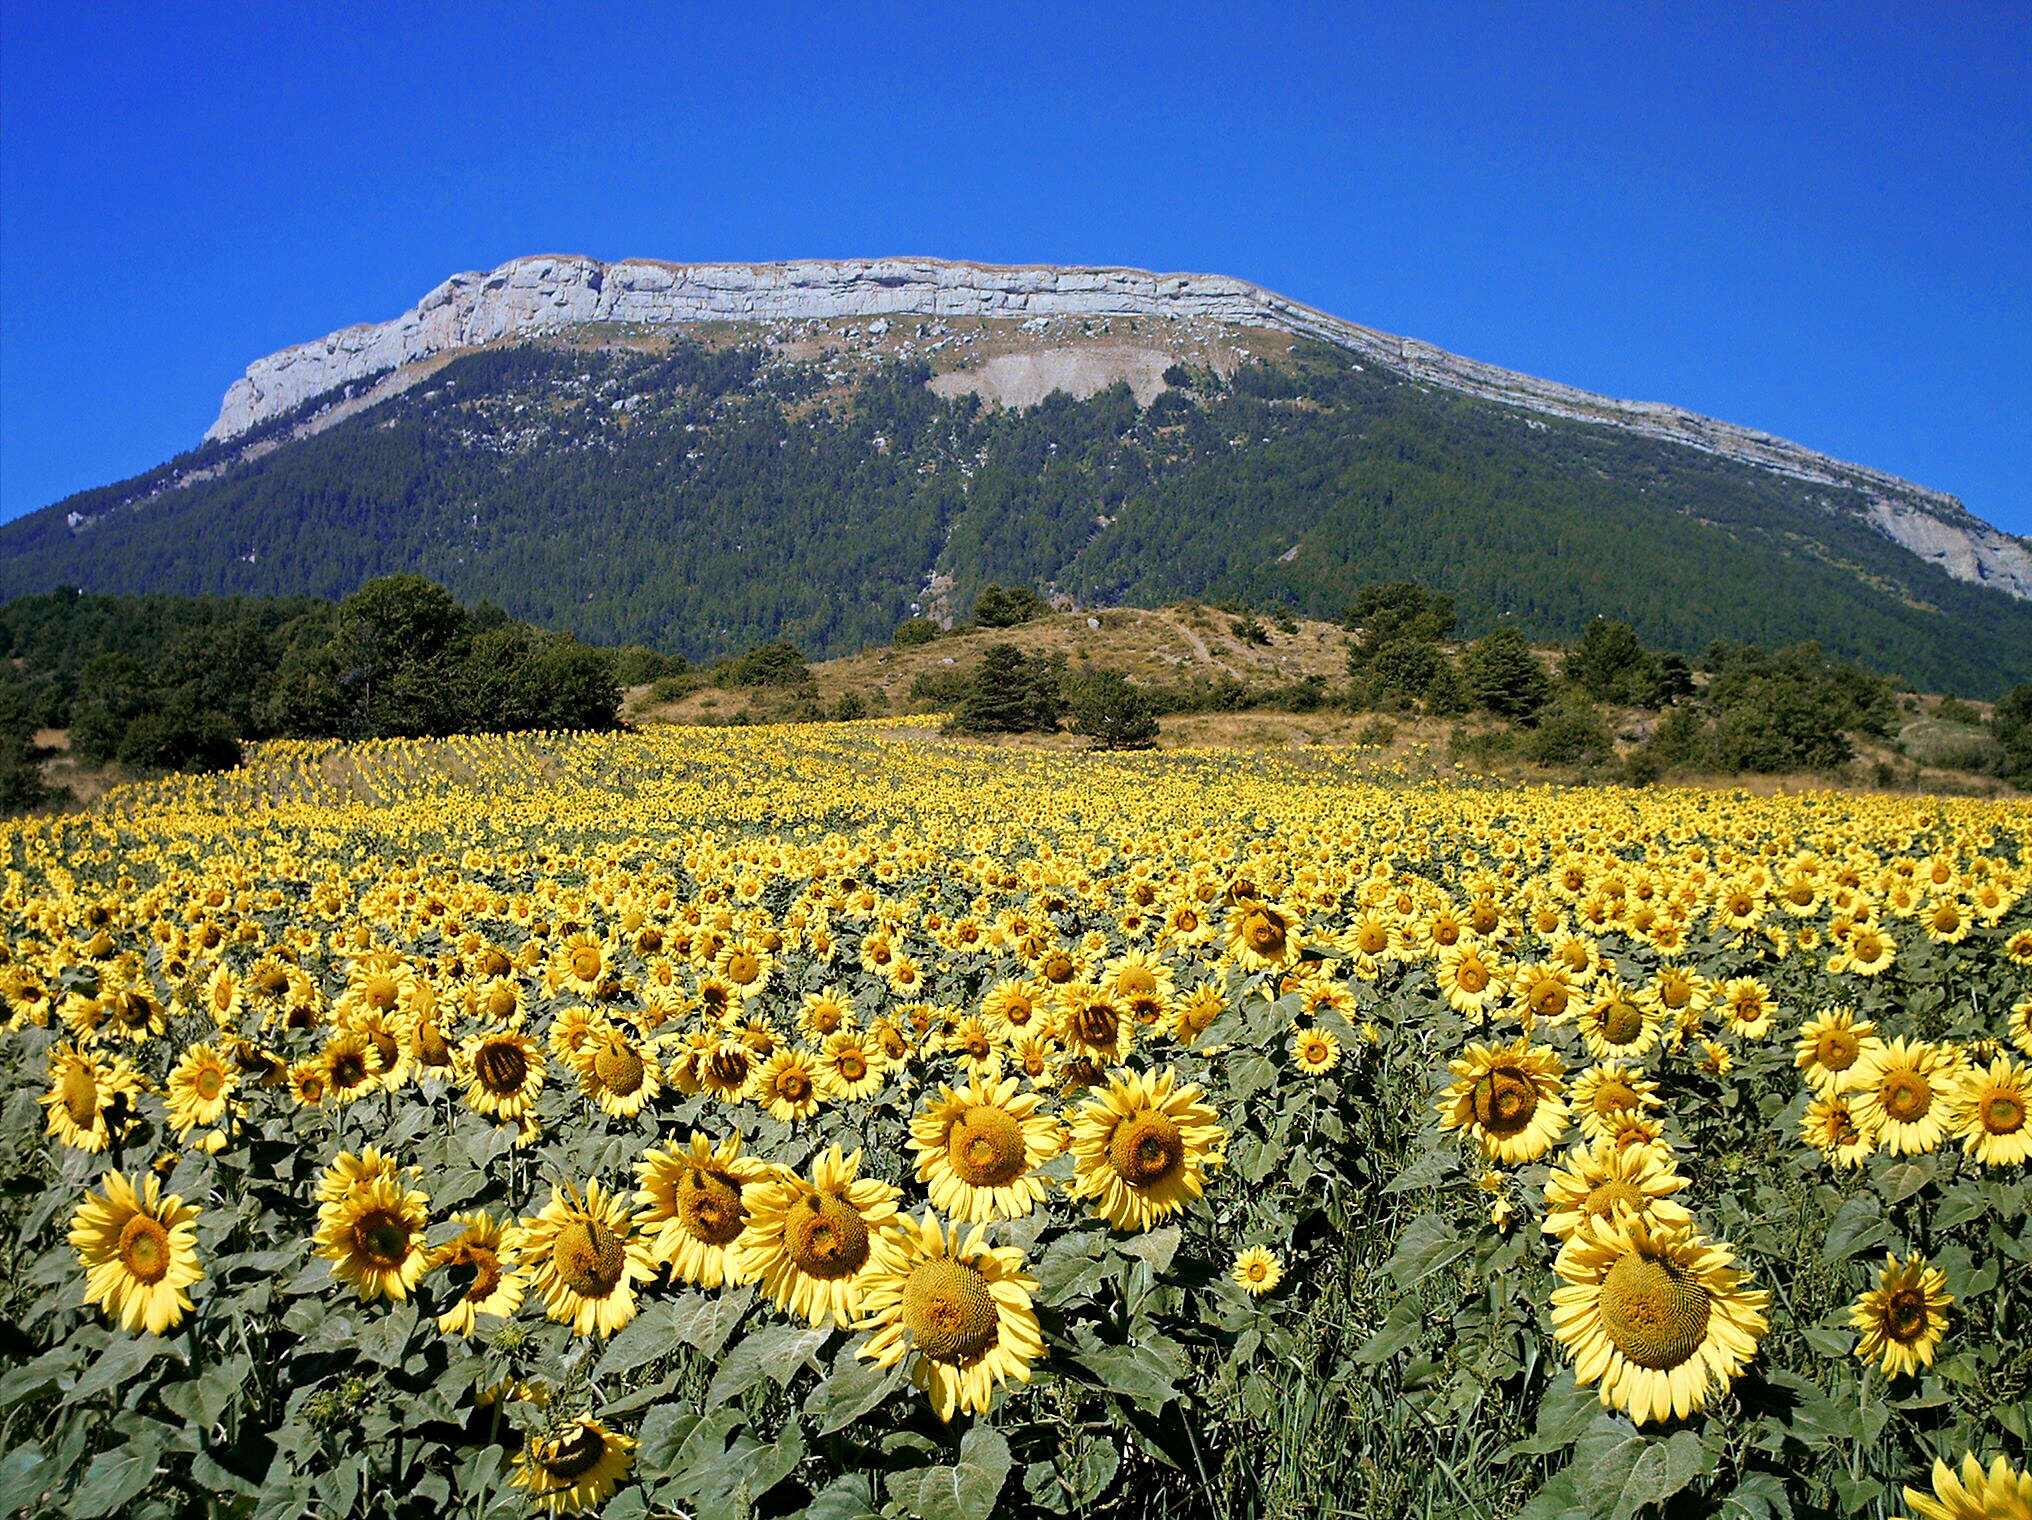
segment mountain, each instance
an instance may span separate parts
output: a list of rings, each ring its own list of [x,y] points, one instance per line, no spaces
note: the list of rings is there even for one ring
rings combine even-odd
[[[2032,674],[2032,550],[1942,493],[1673,407],[1613,400],[1485,365],[1347,322],[1228,277],[903,259],[708,266],[544,256],[452,278],[395,321],[346,329],[251,364],[199,447],[135,479],[77,495],[0,529],[0,596],[70,583],[96,590],[344,595],[374,573],[413,569],[518,615],[604,641],[640,640],[700,656],[785,636],[822,655],[881,640],[912,609],[958,616],[987,580],[1029,581],[1085,605],[1209,595],[1331,616],[1368,580],[1409,577],[1456,593],[1472,630],[1510,618],[1541,634],[1570,634],[1596,612],[1628,620],[1652,643],[1694,653],[1716,637],[1778,644],[1802,639],[1928,687],[1985,696]]]

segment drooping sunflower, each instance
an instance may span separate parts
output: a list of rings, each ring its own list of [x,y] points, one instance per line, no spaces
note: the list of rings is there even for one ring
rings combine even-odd
[[[406,1187],[396,1178],[383,1176],[353,1187],[346,1196],[321,1208],[316,1236],[316,1253],[332,1262],[332,1276],[353,1286],[363,1300],[405,1300],[433,1263],[433,1253],[424,1239],[429,1225],[427,1194]]]
[[[653,1260],[670,1268],[676,1277],[710,1290],[744,1281],[737,1244],[748,1222],[751,1191],[774,1175],[771,1167],[757,1158],[742,1156],[740,1136],[729,1136],[716,1150],[708,1136],[694,1131],[686,1149],[653,1147],[637,1161],[636,1226],[646,1235]]]
[[[1292,1042],[1291,1053],[1294,1064],[1308,1075],[1323,1075],[1337,1065],[1341,1056],[1341,1046],[1337,1037],[1329,1031],[1314,1027],[1299,1031]]]
[[[1072,1198],[1090,1200],[1115,1229],[1143,1232],[1202,1196],[1206,1168],[1219,1163],[1226,1137],[1197,1085],[1180,1085],[1175,1072],[1168,1068],[1141,1075],[1122,1068],[1083,1106],[1072,1123],[1070,1148],[1075,1158],[1075,1174],[1067,1189]]]
[[[322,1214],[326,1206],[340,1203],[359,1190],[382,1178],[399,1179],[403,1172],[398,1159],[369,1144],[357,1154],[340,1151],[321,1173],[315,1193]]]
[[[112,1125],[137,1094],[146,1090],[146,1081],[123,1056],[101,1062],[96,1055],[62,1041],[52,1048],[48,1058],[50,1087],[39,1100],[47,1110],[46,1132],[64,1145],[92,1154],[104,1150],[112,1140]]]
[[[1544,1232],[1565,1240],[1588,1218],[1613,1218],[1619,1208],[1673,1227],[1688,1225],[1691,1215],[1670,1196],[1686,1188],[1688,1180],[1676,1171],[1667,1152],[1649,1145],[1618,1145],[1613,1138],[1570,1149],[1561,1165],[1553,1168],[1546,1183]]]
[[[1300,916],[1283,904],[1251,898],[1238,901],[1230,913],[1227,929],[1228,952],[1235,963],[1249,971],[1278,971],[1294,963],[1299,957],[1302,946]]]
[[[189,1046],[165,1083],[169,1122],[181,1137],[197,1126],[216,1124],[227,1112],[238,1077],[236,1071],[211,1044],[201,1043]]]
[[[763,1063],[749,1043],[739,1039],[724,1038],[701,1050],[696,1063],[697,1078],[702,1088],[728,1104],[736,1104],[752,1096]]]
[[[579,1077],[582,1089],[608,1116],[631,1119],[661,1094],[661,1073],[654,1047],[613,1023],[603,1021],[582,1044],[572,1064]]]
[[[582,1191],[553,1185],[550,1201],[535,1218],[522,1222],[517,1239],[519,1251],[552,1320],[570,1325],[575,1336],[609,1336],[625,1326],[636,1314],[634,1284],[648,1282],[658,1270],[647,1244],[634,1231],[627,1201],[594,1178]]]
[[[1601,1404],[1622,1409],[1639,1424],[1689,1415],[1738,1374],[1753,1356],[1766,1324],[1767,1292],[1743,1287],[1730,1246],[1706,1240],[1685,1226],[1673,1228],[1624,1213],[1614,1219],[1586,1218],[1561,1248],[1554,1267],[1563,1284],[1553,1292],[1551,1322],[1581,1385],[1598,1385]]]
[[[462,1284],[461,1296],[437,1321],[440,1331],[447,1334],[473,1335],[479,1314],[511,1319],[522,1304],[525,1277],[517,1267],[518,1255],[513,1229],[503,1221],[495,1221],[486,1209],[453,1214],[452,1221],[462,1226],[462,1234],[436,1248],[433,1265],[449,1269],[456,1284]]]
[[[1975,1453],[1965,1452],[1959,1473],[1937,1457],[1932,1470],[1932,1494],[1905,1485],[1903,1493],[1919,1520],[2025,1520],[2032,1515],[2032,1471],[2020,1473],[2001,1454],[1995,1457],[1986,1473]]]
[[[1860,1061],[1854,1069],[1853,1090],[1848,1094],[1853,1115],[1877,1147],[1908,1155],[1931,1151],[1941,1143],[1949,1113],[1949,1101],[1962,1073],[1952,1054],[1931,1043],[1898,1038]]]
[[[1620,1058],[1635,1059],[1647,1053],[1659,1040],[1659,1020],[1654,1011],[1639,1004],[1634,994],[1619,980],[1608,978],[1597,984],[1591,1003],[1579,1011],[1575,1023],[1590,1056],[1597,1061]]]
[[[161,1196],[159,1178],[145,1173],[138,1184],[111,1170],[101,1177],[101,1192],[88,1192],[73,1217],[68,1236],[87,1274],[83,1302],[101,1306],[129,1332],[165,1333],[195,1307],[185,1291],[205,1276],[196,1249],[197,1208],[186,1206],[178,1195]]]
[[[1887,1377],[1913,1376],[1921,1366],[1932,1366],[1937,1347],[1946,1330],[1946,1310],[1953,1300],[1946,1290],[1946,1274],[1917,1252],[1901,1265],[1895,1254],[1888,1254],[1874,1289],[1864,1293],[1850,1309],[1850,1323],[1862,1333],[1855,1350],[1859,1358],[1880,1363]]]
[[[1283,1266],[1276,1256],[1265,1247],[1255,1246],[1239,1252],[1231,1268],[1230,1278],[1242,1289],[1253,1297],[1259,1297],[1277,1287],[1283,1278]]]
[[[515,1121],[525,1119],[541,1091],[547,1067],[542,1050],[521,1030],[518,1016],[501,1025],[476,1032],[463,1040],[455,1070],[466,1087],[465,1102],[476,1111],[499,1120]]]
[[[553,1515],[575,1514],[600,1508],[634,1468],[637,1439],[611,1430],[595,1417],[578,1417],[553,1434],[530,1439],[518,1454],[510,1485],[529,1490],[532,1503],[543,1512]]]
[[[928,1184],[932,1205],[958,1222],[977,1223],[1025,1216],[1046,1197],[1046,1185],[1036,1170],[1058,1153],[1061,1135],[1055,1118],[1037,1113],[1042,1095],[1019,1092],[1020,1081],[1013,1076],[996,1081],[973,1080],[959,1090],[943,1085],[939,1098],[913,1118],[909,1146],[916,1154],[916,1180]]]
[[[863,1276],[880,1233],[894,1227],[900,1190],[877,1179],[859,1177],[861,1150],[843,1157],[838,1144],[813,1160],[810,1179],[779,1175],[758,1187],[752,1195],[748,1230],[739,1243],[741,1271],[783,1310],[817,1325],[829,1322],[844,1329],[860,1314]]]
[[[958,1224],[944,1230],[929,1211],[921,1223],[900,1215],[879,1242],[875,1263],[865,1275],[862,1325],[874,1331],[857,1355],[888,1368],[914,1352],[911,1375],[942,1421],[957,1413],[982,1414],[989,1409],[995,1387],[1009,1380],[1029,1382],[1032,1364],[1046,1353],[1032,1302],[1038,1283],[1025,1274],[1022,1250],[1012,1247],[989,1248],[978,1225],[961,1241]]]
[[[1455,1079],[1437,1105],[1443,1128],[1468,1132],[1489,1158],[1511,1164],[1537,1160],[1556,1144],[1569,1123],[1569,1112],[1562,1094],[1562,1061],[1550,1047],[1532,1045],[1527,1036],[1502,1047],[1473,1043],[1448,1066]]]
[[[1868,1132],[1857,1122],[1848,1095],[1836,1094],[1813,1100],[1800,1120],[1802,1138],[1805,1143],[1818,1149],[1835,1165],[1847,1168],[1859,1167],[1875,1151],[1875,1142]]]
[[[1055,1000],[1057,1017],[1053,1027],[1057,1037],[1070,1055],[1104,1065],[1123,1059],[1135,1041],[1136,1025],[1127,1017],[1126,1010],[1102,989],[1084,982],[1073,982],[1058,990]]]
[[[1962,1141],[1965,1151],[1988,1166],[2020,1165],[2032,1156],[2032,1129],[2027,1126],[2028,1108],[2032,1108],[2032,1071],[2001,1053],[1986,1067],[1968,1071],[1950,1096],[1947,1124],[1950,1134]]]
[[[1825,1099],[1854,1085],[1857,1063],[1883,1050],[1883,1041],[1874,1036],[1875,1023],[1858,1017],[1851,1006],[1833,1006],[1802,1026],[1795,1046],[1795,1063],[1815,1092]]]

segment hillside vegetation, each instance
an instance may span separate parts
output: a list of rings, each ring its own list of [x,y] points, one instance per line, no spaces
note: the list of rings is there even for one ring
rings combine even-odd
[[[1851,496],[1685,448],[1437,390],[1315,344],[1231,372],[1181,365],[1146,408],[1120,383],[1079,402],[1059,392],[1020,412],[933,392],[924,362],[848,365],[679,339],[654,350],[521,346],[453,358],[421,385],[299,439],[284,418],[230,447],[212,446],[140,480],[85,494],[0,529],[0,595],[75,583],[94,589],[344,597],[378,572],[413,570],[518,616],[602,643],[640,642],[705,660],[781,638],[822,657],[880,642],[912,610],[960,617],[990,579],[1042,586],[1083,606],[1158,605],[1191,595],[1331,618],[1368,582],[1410,578],[1457,595],[1471,635],[1509,620],[1545,636],[1571,636],[1596,614],[1628,622],[1650,646],[1695,654],[1716,638],[1778,647],[1804,640],[1922,687],[1993,696],[2032,673],[2032,606],[1950,578],[1832,506]]]

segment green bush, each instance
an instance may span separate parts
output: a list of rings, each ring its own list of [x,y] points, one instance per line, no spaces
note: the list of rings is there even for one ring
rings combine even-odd
[[[1039,593],[1028,586],[1006,587],[991,582],[981,593],[974,606],[973,621],[982,628],[1007,628],[1029,622],[1049,611],[1049,605]]]
[[[914,647],[934,641],[942,630],[934,620],[926,617],[914,616],[904,620],[897,625],[892,636],[892,644],[896,647]]]
[[[1460,665],[1461,684],[1469,699],[1480,707],[1499,716],[1519,721],[1530,721],[1549,700],[1552,682],[1521,632],[1513,627],[1501,627],[1472,643],[1462,654]]]
[[[1588,766],[1615,758],[1614,741],[1595,705],[1581,697],[1567,696],[1541,713],[1537,724],[1523,739],[1524,754],[1531,760],[1547,765]]]
[[[2008,764],[2008,751],[1996,736],[1980,726],[1938,719],[1938,708],[1935,715],[1907,724],[1899,735],[1899,747],[1906,756],[1921,766],[1991,775],[2004,775]]]
[[[1072,731],[1092,740],[1097,748],[1122,750],[1149,748],[1160,733],[1157,718],[1145,694],[1116,670],[1102,669],[1087,673],[1072,683],[1067,707]]]
[[[1062,707],[1063,661],[1026,657],[1017,646],[1005,643],[989,646],[969,674],[966,688],[951,726],[955,731],[977,733],[1006,732],[1053,732],[1058,728]]]
[[[786,641],[775,641],[758,646],[723,664],[715,674],[714,684],[730,688],[779,687],[792,688],[813,684],[816,679],[797,647]]]

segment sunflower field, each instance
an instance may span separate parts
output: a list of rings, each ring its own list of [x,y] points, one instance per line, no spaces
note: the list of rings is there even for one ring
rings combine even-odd
[[[261,746],[233,773],[123,788],[86,813],[0,825],[0,1509],[76,1517],[525,1516],[980,1520],[990,1516],[2028,1517],[2024,1445],[2032,1418],[2032,806],[1963,800],[1437,784],[1342,751],[1088,755],[964,747],[901,723]]]

